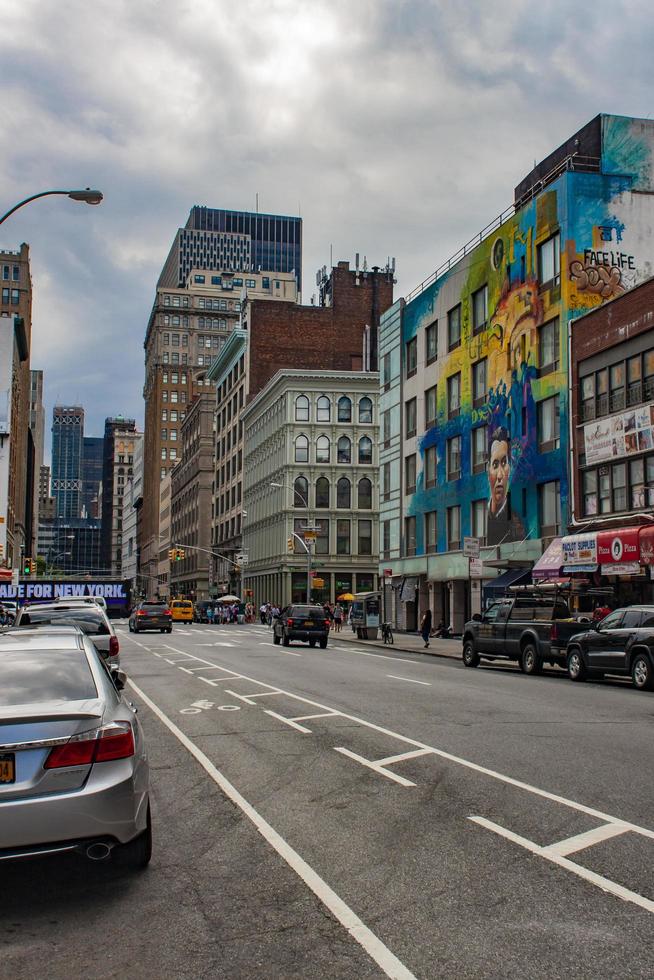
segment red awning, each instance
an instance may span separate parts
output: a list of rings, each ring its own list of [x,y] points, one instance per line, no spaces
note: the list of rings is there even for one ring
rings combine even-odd
[[[640,528],[639,536],[640,554],[640,560],[642,564],[649,565],[654,565],[654,525],[649,525]]]
[[[600,565],[607,564],[613,565],[640,562],[640,548],[639,539],[640,527],[629,527],[607,531],[598,531],[597,536],[597,560]]]

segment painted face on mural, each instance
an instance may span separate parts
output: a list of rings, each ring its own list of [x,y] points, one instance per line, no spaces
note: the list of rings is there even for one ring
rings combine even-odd
[[[507,501],[511,466],[510,459],[510,446],[509,435],[505,427],[500,427],[493,433],[490,450],[489,463],[490,500],[489,507],[490,512],[494,517],[501,513]]]

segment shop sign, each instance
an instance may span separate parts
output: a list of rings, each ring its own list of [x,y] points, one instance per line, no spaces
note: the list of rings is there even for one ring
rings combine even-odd
[[[617,564],[634,563],[638,564],[640,556],[639,539],[639,527],[609,531],[597,532],[597,561],[601,564]]]
[[[584,426],[584,438],[586,461],[588,465],[630,456],[650,450],[654,447],[654,405],[650,404],[602,419],[597,420]]]
[[[652,566],[652,571],[654,571],[654,526],[649,526],[641,529],[639,534],[640,554],[640,559],[641,563]]]
[[[565,536],[562,540],[563,560],[563,566],[581,565],[585,566],[597,564],[597,533],[590,533],[588,534],[582,534]]]
[[[601,564],[601,573],[606,576],[628,576],[639,575],[641,570],[639,562],[625,562],[621,563]]]
[[[463,545],[463,556],[471,559],[475,559],[479,558],[480,552],[480,545],[479,538],[475,537],[464,537]]]
[[[481,559],[477,558],[470,558],[469,560],[470,578],[483,578],[483,563]]]

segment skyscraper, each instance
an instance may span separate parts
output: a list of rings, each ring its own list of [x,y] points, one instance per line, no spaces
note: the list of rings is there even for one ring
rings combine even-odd
[[[78,518],[81,513],[82,473],[84,410],[82,406],[55,406],[53,410],[52,439],[52,473],[51,492],[56,501],[56,513],[58,518]]]
[[[85,518],[100,518],[99,510],[101,495],[100,491],[103,472],[103,455],[104,439],[100,437],[83,437],[82,491],[82,506]]]
[[[101,560],[107,571],[115,575],[120,575],[122,560],[123,496],[128,479],[132,476],[135,445],[142,437],[142,433],[137,433],[135,420],[119,416],[106,419],[103,447],[102,498],[102,537]]]
[[[30,370],[31,381],[29,425],[34,449],[33,467],[28,467],[31,471],[31,478],[33,503],[32,508],[32,545],[30,549],[30,554],[36,554],[36,548],[38,532],[40,487],[40,472],[44,459],[44,446],[45,412],[43,404],[43,370]]]

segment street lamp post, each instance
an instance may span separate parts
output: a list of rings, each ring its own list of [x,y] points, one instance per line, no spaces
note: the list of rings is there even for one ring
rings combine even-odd
[[[71,556],[72,552],[66,551],[55,555],[50,564],[50,573],[51,575],[54,569],[54,565],[58,558],[67,556]],[[46,577],[48,574],[47,569],[46,571]]]
[[[309,508],[308,499],[295,487],[285,483],[271,482],[269,486],[277,488],[285,488],[290,489],[293,493],[300,497],[307,510],[307,525],[302,529],[305,533],[306,538],[306,532],[315,532],[317,529],[308,512]],[[293,530],[292,535],[304,546],[307,556],[307,605],[311,602],[312,571],[311,567],[312,555],[310,544],[302,537],[301,537]]]
[[[0,218],[0,225],[17,210],[27,204],[42,197],[55,195],[66,196],[76,201],[86,203],[90,205],[99,205],[103,199],[103,194],[98,190],[87,188],[86,189],[70,190],[51,190],[42,192],[32,195],[16,204]]]

